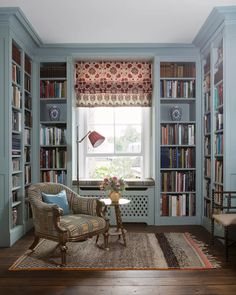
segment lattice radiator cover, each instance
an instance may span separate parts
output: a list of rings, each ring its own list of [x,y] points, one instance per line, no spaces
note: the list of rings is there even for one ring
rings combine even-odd
[[[154,225],[154,187],[144,187],[140,188],[134,188],[129,190],[122,193],[122,196],[130,200],[130,203],[127,205],[120,206],[122,217],[123,222],[140,222],[145,223],[149,225]],[[92,190],[91,188],[87,189],[86,187],[81,187],[80,191],[80,195],[87,196],[91,196],[100,198],[104,198],[108,195],[103,192],[96,189]],[[108,214],[111,224],[115,224],[115,216],[113,208],[108,208]]]

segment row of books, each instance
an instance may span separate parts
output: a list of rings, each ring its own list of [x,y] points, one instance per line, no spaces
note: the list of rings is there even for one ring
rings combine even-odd
[[[24,157],[26,163],[27,161],[27,163],[31,161],[31,148],[29,147],[25,147],[24,150]]]
[[[204,181],[204,197],[210,199],[211,197],[211,180],[207,178],[205,178]]]
[[[30,145],[31,143],[31,130],[29,129],[24,129],[24,144],[26,145]]]
[[[211,177],[211,159],[209,158],[205,158],[204,161],[204,176],[209,177]]]
[[[17,46],[13,43],[12,46],[12,59],[19,65],[21,65],[21,52]]]
[[[204,94],[204,111],[207,112],[211,110],[211,94],[208,92]]]
[[[25,72],[29,74],[27,75],[31,75],[31,62],[30,58],[26,55],[25,56]]]
[[[19,199],[18,195],[19,191],[15,190],[17,191],[13,191],[12,194],[12,202],[16,202],[20,200]]]
[[[12,85],[12,106],[13,106],[19,109],[21,108],[21,93],[18,87],[14,85]]]
[[[29,165],[25,165],[25,170],[24,168],[25,174],[25,185],[27,185],[31,183],[31,166]]]
[[[32,210],[30,204],[31,203],[26,202],[24,206],[25,212],[25,220],[28,220],[32,218]]]
[[[186,81],[172,80],[161,80],[160,90],[160,94],[162,98],[194,98],[195,96],[195,80]]]
[[[20,132],[21,130],[21,113],[16,111],[12,111],[12,130]]]
[[[41,80],[40,83],[40,97],[43,98],[64,98],[66,97],[67,87],[67,83],[66,81],[62,82],[52,81],[47,81]]]
[[[223,183],[223,161],[217,160],[215,162],[215,181],[218,183]]]
[[[53,182],[57,183],[66,184],[66,178],[67,174],[66,171],[53,171],[49,170],[51,171],[41,171],[41,181],[44,182]]]
[[[216,130],[222,130],[223,128],[223,113],[216,113]]]
[[[13,228],[17,226],[18,222],[18,212],[17,207],[13,207],[12,210],[12,226]]]
[[[174,144],[183,145],[194,145],[195,143],[195,125],[193,124],[162,124],[161,127],[161,144],[164,145]]]
[[[24,121],[25,127],[32,127],[32,117],[31,112],[27,111],[25,111]]]
[[[204,67],[204,73],[208,73],[210,70],[210,54],[208,54],[206,58],[206,61]]]
[[[31,78],[27,75],[25,75],[24,86],[25,90],[28,90],[26,91],[31,92]]]
[[[66,143],[66,130],[65,128],[51,127],[41,127],[40,130],[40,144],[43,145],[65,145]]]
[[[196,64],[186,63],[187,64],[172,63],[164,62],[166,63],[161,63],[160,68],[160,76],[163,77],[194,77],[196,76],[195,65]]]
[[[204,216],[208,218],[211,218],[211,204],[210,200],[204,199]]]
[[[12,162],[12,168],[13,172],[21,170],[20,169],[20,159],[13,159]]]
[[[217,107],[223,104],[223,83],[221,83],[216,87],[214,89],[214,106],[216,110],[217,108]]]
[[[20,134],[12,134],[12,149],[15,150],[20,150],[21,148],[21,139]]]
[[[40,69],[40,77],[43,78],[66,78],[66,66],[64,65],[60,66],[58,65],[56,66],[52,65],[48,65],[46,66],[42,66]]]
[[[214,198],[216,203],[220,204],[221,202],[222,194],[215,194]],[[223,190],[223,186],[221,185],[216,184],[215,187],[215,191],[220,192],[224,191]]]
[[[223,63],[220,63],[218,66],[218,68],[214,75],[214,83],[216,84],[220,82],[221,80],[222,82],[223,76]]]
[[[211,80],[210,72],[209,74],[205,76],[203,83],[203,90],[205,94],[209,92],[210,90],[211,81],[210,78]]]
[[[195,148],[172,148],[162,147],[161,150],[161,168],[194,168],[195,166]]]
[[[216,48],[217,59],[215,64],[214,67],[217,68],[218,68],[221,63],[222,65],[223,59],[223,39],[222,39],[219,44],[218,48]]]
[[[16,83],[20,85],[21,81],[21,71],[19,67],[17,65],[13,64],[12,65],[12,80],[15,84]]]
[[[29,109],[30,111],[32,108],[32,98],[30,94],[29,93],[25,93],[25,108]]]
[[[166,172],[162,172],[161,175],[161,188],[163,192],[180,192],[195,191],[195,171],[177,172],[179,171],[170,171]]]
[[[224,135],[222,134],[217,134],[215,138],[215,153],[219,155],[219,154],[222,155],[224,151]]]
[[[17,175],[12,175],[12,187],[14,188],[20,186],[21,182],[21,176]]]
[[[196,199],[195,194],[191,193],[189,194],[173,195],[169,195],[163,194],[162,197],[162,202],[161,206],[162,210],[161,215],[164,216],[194,216],[196,213]]]
[[[209,136],[205,137],[204,138],[204,154],[205,156],[209,156],[211,153],[211,140]]]
[[[43,168],[61,168],[66,169],[66,165],[67,163],[66,159],[67,151],[62,149],[56,148],[48,150],[48,149],[41,148],[40,153],[40,167]]]
[[[207,134],[211,132],[211,114],[209,113],[205,115],[204,116],[204,134]]]

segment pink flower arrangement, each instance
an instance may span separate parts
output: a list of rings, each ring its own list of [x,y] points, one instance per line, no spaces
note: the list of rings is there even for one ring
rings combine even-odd
[[[100,183],[100,188],[101,190],[110,191],[116,191],[114,192],[124,191],[126,186],[126,185],[125,181],[121,178],[119,178],[115,176],[111,176],[109,177],[105,177],[101,184]]]

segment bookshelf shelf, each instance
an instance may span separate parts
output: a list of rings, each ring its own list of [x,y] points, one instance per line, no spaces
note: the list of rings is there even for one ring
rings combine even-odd
[[[19,201],[15,201],[17,202],[12,202],[12,207],[15,207],[21,204],[23,202]]]

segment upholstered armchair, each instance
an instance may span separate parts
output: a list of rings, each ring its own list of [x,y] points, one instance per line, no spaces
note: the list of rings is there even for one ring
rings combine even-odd
[[[104,234],[104,245],[107,249],[109,223],[103,214],[102,203],[97,199],[93,197],[82,197],[80,196],[64,185],[53,183],[39,183],[30,186],[28,190],[28,196],[32,209],[35,237],[30,249],[33,251],[41,238],[52,240],[57,242],[61,252],[62,265],[66,265],[66,260],[67,242],[74,242],[83,241],[95,235]],[[55,204],[50,204],[43,202],[43,198],[42,195],[46,194],[55,195],[59,193],[64,190],[65,190],[69,208],[69,214],[63,216],[63,209]]]

